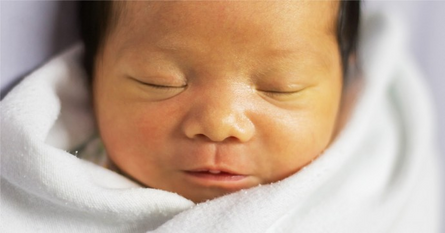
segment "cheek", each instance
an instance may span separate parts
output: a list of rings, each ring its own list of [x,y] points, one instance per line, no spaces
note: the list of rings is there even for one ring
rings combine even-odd
[[[151,111],[146,110],[136,105],[127,104],[117,110],[102,112],[98,118],[98,122],[100,126],[100,133],[110,159],[123,171],[138,180],[147,184],[151,184],[150,180],[145,180],[149,177],[154,180],[161,180],[158,176],[162,173],[160,169],[169,161],[169,157],[172,146],[167,144],[170,130],[164,118],[162,119],[159,114],[150,114]],[[103,104],[104,107],[108,104]]]
[[[304,101],[298,108],[293,111],[287,111],[276,109],[266,112],[274,112],[274,114],[265,115],[260,118],[262,127],[263,139],[262,143],[268,147],[267,158],[264,160],[264,164],[269,164],[268,170],[270,174],[270,181],[274,181],[282,179],[296,172],[320,155],[326,148],[332,139],[333,133],[336,123],[341,93],[341,88],[336,89],[319,87],[308,97],[308,101]]]
[[[160,107],[151,103],[139,95],[129,83],[113,74],[113,67],[106,69],[98,67],[98,73],[95,78],[93,85],[94,102],[96,118],[101,136],[108,152],[111,157],[122,156],[129,157],[133,156],[138,160],[142,160],[136,156],[143,157],[147,157],[147,148],[154,148],[151,150],[156,150],[166,138],[175,122],[171,117],[176,115],[169,106]]]
[[[173,130],[174,123],[175,121],[168,114],[164,114],[159,109],[153,110],[143,105],[127,103],[118,108],[108,109],[99,114],[98,120],[99,122],[101,134],[104,141],[110,149],[109,151],[113,152],[116,154],[140,154],[147,153],[147,148],[154,150],[162,146]],[[114,104],[113,106],[118,106],[118,104]],[[103,105],[105,108],[106,104]]]
[[[266,133],[264,140],[268,142],[269,146],[274,152],[269,154],[275,155],[277,162],[288,163],[293,161],[297,162],[302,161],[311,160],[321,152],[325,148],[329,141],[331,136],[332,130],[330,119],[318,116],[312,112],[302,110],[300,113],[292,114],[270,122],[265,128]]]

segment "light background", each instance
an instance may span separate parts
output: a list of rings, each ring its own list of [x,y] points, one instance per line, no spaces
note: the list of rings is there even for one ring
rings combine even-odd
[[[7,90],[21,78],[37,67],[54,54],[76,41],[78,37],[76,17],[77,2],[59,1],[0,1],[0,21],[1,25],[0,36],[0,65],[1,75],[0,83],[2,98]],[[365,1],[363,5],[363,11],[373,11],[382,9],[397,14],[404,19],[410,30],[410,45],[431,88],[438,112],[438,142],[442,151],[442,167],[445,167],[445,59],[445,1]],[[443,182],[445,188],[445,172]]]
[[[437,127],[438,141],[441,151],[441,156],[442,188],[444,196],[445,194],[445,99],[445,0],[442,1],[368,1],[364,2],[363,11],[369,11],[384,10],[396,14],[404,20],[409,30],[409,40],[412,52],[415,56],[420,67],[431,89],[432,93],[437,108],[438,129]],[[445,216],[445,195],[442,204],[442,216]],[[442,228],[441,232],[445,232],[445,218],[442,222]]]

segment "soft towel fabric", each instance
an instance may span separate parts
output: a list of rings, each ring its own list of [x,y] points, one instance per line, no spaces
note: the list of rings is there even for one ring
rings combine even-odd
[[[80,64],[83,49],[78,45],[48,63],[25,79],[1,103],[1,232],[330,232],[334,233],[357,232],[438,232],[440,200],[432,105],[421,76],[405,50],[404,34],[396,20],[378,14],[365,19],[362,28],[361,56],[365,84],[349,121],[335,141],[319,158],[299,172],[282,181],[241,191],[197,205],[179,195],[159,190],[139,187],[127,179],[111,171],[80,159],[67,152],[92,137],[95,132],[84,72]]]

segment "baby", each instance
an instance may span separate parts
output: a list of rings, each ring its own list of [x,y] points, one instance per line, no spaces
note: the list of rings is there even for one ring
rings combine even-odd
[[[355,52],[359,14],[359,1],[115,1],[81,1],[83,47],[77,44],[35,71],[9,93],[1,103],[1,173],[2,232],[256,232],[396,232],[439,232],[441,197],[432,108],[429,93],[405,46],[403,27],[389,14],[366,14],[361,25],[360,54]],[[360,60],[360,70],[356,69],[356,60]],[[90,96],[93,101],[94,117],[90,103]]]
[[[86,50],[85,62],[91,78],[95,114],[101,138],[111,162],[117,171],[145,186],[177,193],[197,203],[240,190],[281,180],[297,172],[319,156],[335,138],[351,105],[345,104],[351,88],[346,83],[348,65],[353,64],[359,15],[359,2],[347,1],[252,1],[154,2],[150,1],[98,2],[81,2],[82,34]]]

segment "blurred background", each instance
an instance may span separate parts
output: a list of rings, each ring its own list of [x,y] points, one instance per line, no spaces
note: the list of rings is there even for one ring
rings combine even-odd
[[[410,47],[425,78],[431,89],[433,98],[435,102],[437,113],[438,126],[437,130],[438,138],[437,142],[441,150],[442,186],[443,193],[445,196],[445,1],[365,1],[363,5],[363,12],[381,11],[382,10],[391,12],[398,15],[404,21],[409,31],[409,41]],[[442,207],[443,212],[445,215],[445,197],[444,195]],[[445,218],[442,223],[442,232],[445,232]]]
[[[73,1],[0,1],[0,21],[1,25],[0,36],[0,64],[1,76],[0,83],[2,98],[8,90],[24,76],[40,65],[50,57],[73,43],[78,39],[78,34],[76,22],[76,13],[77,3]],[[410,30],[409,39],[412,51],[431,88],[438,112],[438,143],[442,149],[441,163],[445,168],[445,52],[445,1],[363,1],[363,13],[381,10],[389,11],[402,17]],[[445,188],[445,173],[443,173],[443,183]]]
[[[432,91],[433,97],[437,106],[439,126],[438,128],[439,142],[442,152],[443,163],[445,166],[445,72],[445,1],[364,1],[363,8],[363,12],[370,12],[384,10],[396,14],[404,20],[409,30],[409,40],[411,47],[411,51],[414,55]]]

